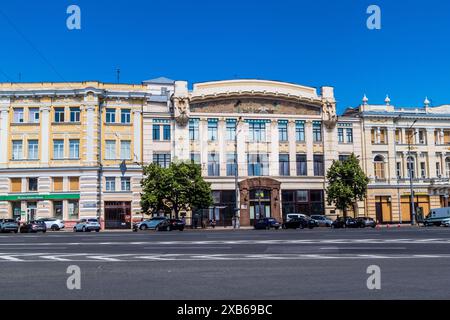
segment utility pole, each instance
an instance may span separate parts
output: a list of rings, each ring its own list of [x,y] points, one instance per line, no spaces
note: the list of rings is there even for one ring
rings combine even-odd
[[[234,210],[234,223],[233,225],[234,229],[238,228],[240,225],[239,221],[240,217],[239,218],[240,208],[240,203],[239,199],[240,195],[239,184],[239,175],[238,154],[238,143],[239,123],[240,123],[242,119],[240,116],[236,122],[235,129],[235,139],[234,143],[235,151],[234,159],[235,165],[235,199],[236,207]],[[239,102],[238,101],[237,106],[241,103]]]
[[[415,198],[414,200],[414,197],[413,178],[412,173],[413,175],[412,165],[413,167],[413,162],[411,156],[411,141],[413,137],[415,137],[416,133],[409,135],[408,142],[408,158],[409,170],[410,190],[410,196],[411,216],[411,225],[415,225],[416,223]],[[416,119],[409,128],[410,131],[413,127],[417,121],[417,119]]]
[[[120,82],[120,71],[121,73],[120,68],[119,68],[116,70],[117,74],[117,84],[121,83]]]

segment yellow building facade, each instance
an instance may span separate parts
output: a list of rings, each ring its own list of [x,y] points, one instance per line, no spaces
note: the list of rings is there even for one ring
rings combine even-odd
[[[120,85],[95,82],[72,83],[22,83],[18,84],[0,83],[0,218],[19,218],[23,220],[52,217],[64,220],[67,227],[82,217],[99,217],[104,228],[130,228],[133,213],[139,212],[140,185],[142,158],[142,111],[147,95],[145,85]]]

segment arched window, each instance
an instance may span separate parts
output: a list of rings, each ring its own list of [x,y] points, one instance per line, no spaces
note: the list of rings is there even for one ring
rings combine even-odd
[[[412,175],[413,180],[416,176],[415,167],[415,161],[414,157],[410,156],[407,159],[407,163],[408,177],[409,179]]]
[[[385,158],[381,155],[376,155],[374,159],[374,169],[375,179],[378,180],[383,180],[386,178],[385,171]]]

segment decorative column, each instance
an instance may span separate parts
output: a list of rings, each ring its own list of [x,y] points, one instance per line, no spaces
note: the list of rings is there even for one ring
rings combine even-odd
[[[307,175],[310,176],[314,176],[314,168],[313,163],[314,147],[312,129],[312,121],[308,119],[305,123],[305,135],[307,155]]]
[[[0,100],[0,153],[1,151],[0,158],[0,167],[6,167],[8,162],[8,155],[9,133],[9,118],[10,98]]]
[[[296,168],[296,155],[297,151],[296,146],[296,134],[295,130],[296,130],[295,126],[296,126],[295,120],[289,120],[288,125],[288,142],[289,158],[290,176],[295,176],[297,175]],[[277,136],[278,138],[278,134],[277,132]],[[277,164],[277,168],[278,170],[278,166]]]
[[[134,145],[133,150],[134,148],[134,153],[133,160],[141,164],[142,160],[142,110],[135,110],[133,111],[134,117],[133,121],[134,137]]]
[[[269,159],[270,165],[270,170],[269,175],[272,176],[279,176],[279,144],[278,125],[278,121],[274,119],[273,118],[269,125],[270,139],[270,143],[271,143]],[[291,159],[291,154],[290,156],[290,161]]]
[[[202,170],[202,174],[203,176],[207,176],[208,171],[207,167],[208,161],[208,152],[209,154],[208,145],[207,123],[207,118],[200,118],[199,121],[199,135],[200,155],[200,159]]]
[[[94,140],[97,140],[96,135],[94,131],[95,123],[95,105],[90,104],[84,106],[84,110],[86,111],[86,138],[85,136],[86,144],[86,155],[85,160],[88,162],[94,162],[95,160],[94,144]],[[99,137],[98,141],[101,141],[101,137]]]
[[[41,159],[42,164],[46,167],[49,163],[49,157],[50,153],[49,146],[51,145],[50,138],[50,129],[51,121],[50,117],[51,105],[45,105],[40,108],[41,116],[41,139],[40,143]]]
[[[218,148],[217,152],[219,155],[220,173],[219,171],[220,176],[226,176],[227,152],[226,154],[226,150],[225,133],[226,127],[225,122],[225,118],[219,118],[218,121]]]

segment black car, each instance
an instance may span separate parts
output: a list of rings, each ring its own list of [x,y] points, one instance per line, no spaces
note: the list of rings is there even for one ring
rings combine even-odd
[[[307,228],[312,229],[317,226],[317,222],[315,220],[302,217],[298,217],[300,218],[293,218],[283,223],[283,229],[298,229],[298,228],[302,229]]]
[[[262,218],[264,219],[259,219],[254,225],[254,229],[266,229],[268,230],[273,228],[274,229],[278,230],[281,226],[279,222],[276,219],[272,218]]]
[[[370,227],[374,228],[377,226],[377,222],[372,218],[366,217],[360,217],[357,219],[360,228]]]
[[[183,231],[185,227],[185,223],[182,220],[178,219],[167,219],[163,221],[157,226],[157,230],[160,231],[169,231],[176,230]]]
[[[45,233],[47,230],[45,222],[41,221],[31,221],[29,222],[24,224],[20,226],[20,233],[34,233],[41,232]]]
[[[17,233],[19,228],[19,226],[17,222],[13,219],[0,219],[0,232],[12,232]]]
[[[346,218],[338,218],[332,223],[331,227],[334,228],[359,228],[360,226],[360,224],[357,219],[351,218],[352,217],[348,217]]]

